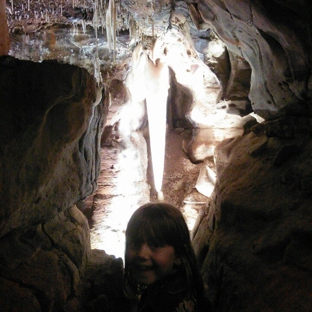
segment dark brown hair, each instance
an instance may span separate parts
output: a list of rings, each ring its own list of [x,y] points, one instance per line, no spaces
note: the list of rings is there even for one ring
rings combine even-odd
[[[196,259],[191,243],[189,230],[182,214],[180,210],[170,204],[163,202],[158,203],[149,203],[142,206],[135,211],[129,221],[126,231],[126,249],[128,244],[135,244],[139,245],[145,242],[149,244],[155,244],[160,246],[169,245],[174,247],[176,255],[181,259],[181,269],[187,283],[189,292],[193,297],[198,299],[203,296],[203,283],[197,266]],[[125,267],[127,274],[127,261]]]

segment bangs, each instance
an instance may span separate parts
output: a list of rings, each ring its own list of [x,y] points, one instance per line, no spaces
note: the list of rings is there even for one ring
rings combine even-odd
[[[144,208],[145,209],[138,209],[133,215],[129,221],[127,228],[126,235],[127,242],[135,244],[141,244],[145,242],[149,244],[163,246],[168,245],[173,246],[176,250],[180,249],[181,242],[183,244],[188,237],[185,237],[185,231],[188,236],[188,229],[186,229],[181,229],[181,223],[183,224],[184,220],[179,211],[167,209],[155,204]],[[183,220],[180,220],[181,216]]]

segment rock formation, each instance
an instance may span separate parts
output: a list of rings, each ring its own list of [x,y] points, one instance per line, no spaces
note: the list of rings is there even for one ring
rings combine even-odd
[[[1,201],[0,234],[1,284],[0,289],[1,307],[2,311],[82,311],[83,298],[92,303],[93,290],[98,288],[85,286],[94,283],[102,272],[104,281],[98,280],[100,286],[108,288],[109,280],[105,276],[123,274],[122,262],[114,260],[103,252],[91,251],[88,221],[75,204],[89,195],[96,189],[100,166],[100,140],[107,112],[107,103],[103,95],[103,87],[98,86],[94,78],[83,69],[70,65],[65,65],[50,61],[40,64],[5,56],[0,59],[0,91],[1,113],[4,117],[1,126],[1,183]],[[121,277],[111,292],[122,293]],[[101,303],[103,309],[110,305]],[[99,268],[106,265],[105,272]]]
[[[253,111],[268,120],[247,129],[244,135],[221,142],[216,148],[215,159],[217,174],[217,183],[209,205],[203,213],[200,225],[197,229],[194,238],[201,261],[203,274],[209,288],[207,292],[215,311],[303,311],[312,309],[311,294],[312,278],[310,265],[312,252],[309,242],[311,238],[310,227],[311,223],[310,166],[309,161],[311,150],[311,83],[311,25],[310,21],[311,5],[306,1],[295,4],[291,1],[284,3],[275,2],[268,4],[258,2],[242,1],[238,4],[230,1],[200,1],[197,7],[204,22],[208,23],[231,52],[247,61],[251,69],[251,76],[249,97]]]
[[[307,1],[303,1],[299,4],[291,1],[281,5],[277,0],[267,5],[259,2],[242,1],[238,4],[231,1],[219,1],[207,0],[198,2],[198,9],[202,18],[217,34],[231,52],[247,61],[251,68],[251,74],[249,98],[251,102],[253,111],[265,118],[274,118],[286,113],[307,114],[309,97],[309,82],[311,71],[310,63],[311,59],[310,53],[311,49],[311,4]]]
[[[265,123],[263,131],[258,132],[257,126],[252,127],[249,133],[234,139],[225,140],[218,146],[215,154],[218,179],[210,203],[204,212],[199,226],[194,234],[194,241],[202,266],[203,276],[209,288],[208,294],[215,311],[301,311],[310,310],[312,306],[310,298],[312,282],[310,264],[312,252],[310,244],[311,236],[311,172],[309,159],[311,154],[311,132],[309,119],[296,119],[297,126],[291,134],[284,131],[285,123],[289,125],[293,120],[282,120],[274,121],[275,132],[270,132],[271,123]]]

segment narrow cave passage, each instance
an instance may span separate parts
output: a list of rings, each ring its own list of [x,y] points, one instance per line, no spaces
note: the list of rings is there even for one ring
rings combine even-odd
[[[80,208],[85,214],[90,222],[91,248],[104,250],[109,254],[119,257],[123,257],[124,247],[124,229],[133,211],[140,205],[150,200],[156,200],[150,160],[148,138],[139,131],[136,133],[132,131],[132,141],[126,136],[103,145],[101,153],[102,160],[101,174],[98,181],[98,189],[84,203],[80,203]],[[172,122],[168,122],[165,158],[165,167],[163,185],[164,199],[181,208],[186,217],[191,231],[199,210],[207,203],[208,198],[197,191],[195,187],[201,168],[205,166],[214,167],[213,161],[194,165],[186,155],[184,147],[192,140],[192,130],[180,128],[173,131]],[[185,92],[187,88],[192,89],[196,95],[194,102],[200,102],[200,108],[195,107],[193,117],[201,116],[215,110],[215,102],[219,88],[208,69],[195,57],[196,53],[189,55],[190,51],[185,48],[183,40],[173,30],[172,35],[165,44],[169,46],[171,52],[167,56],[174,55],[170,59],[180,80],[175,77],[174,85],[170,85],[172,90],[180,88],[180,96],[176,96],[177,102],[189,97],[189,91]],[[111,126],[110,122],[124,103],[115,102],[113,97],[107,119],[106,126]],[[90,54],[85,54],[81,59],[73,60],[74,63],[88,68],[91,58]],[[186,108],[181,105],[181,110],[172,112],[175,118],[185,118]],[[62,47],[70,50],[70,45],[64,42],[66,36],[60,31],[62,40]],[[14,50],[16,55],[23,50],[19,48],[18,43],[23,40],[18,40]],[[104,81],[107,74],[105,67],[102,71]],[[124,61],[127,65],[124,69],[128,68],[129,58]],[[77,39],[69,34],[71,40]],[[84,48],[91,53],[92,49]],[[175,57],[181,54],[181,58]],[[121,61],[119,67],[123,66]],[[79,64],[79,60],[84,64]],[[213,106],[212,110],[209,105]]]
[[[151,168],[148,137],[143,137],[142,132],[132,133],[132,139],[118,137],[113,130],[104,140],[101,150],[101,172],[98,181],[98,190],[88,198],[83,205],[82,210],[88,219],[90,227],[91,248],[104,250],[108,254],[123,258],[124,250],[124,234],[127,223],[134,210],[144,203],[150,200],[156,200],[157,196],[153,184],[153,174]],[[187,142],[192,138],[189,131],[180,132],[173,129],[167,129],[165,159],[165,168],[163,184],[164,199],[180,207],[187,221],[190,231],[193,227],[200,209],[206,202],[208,198],[197,191],[195,187],[199,172],[204,164],[193,164],[187,157],[182,147],[183,141]],[[112,102],[108,116],[107,127],[110,127],[110,121],[118,109],[118,103]]]

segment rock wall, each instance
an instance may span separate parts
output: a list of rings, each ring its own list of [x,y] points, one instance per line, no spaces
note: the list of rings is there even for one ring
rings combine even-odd
[[[0,62],[0,113],[2,120],[0,127],[0,166],[1,170],[0,183],[1,190],[0,195],[0,302],[2,311],[84,311],[87,301],[90,305],[89,311],[96,311],[98,296],[102,296],[101,311],[107,311],[111,304],[107,297],[119,294],[119,303],[122,290],[122,278],[115,278],[123,273],[122,262],[95,250],[91,252],[88,221],[75,204],[89,195],[95,190],[100,169],[100,140],[108,108],[103,95],[94,78],[85,70],[75,66],[60,64],[54,61],[35,63],[28,61],[20,61],[11,57],[1,57]],[[114,274],[114,290],[109,290],[111,282],[107,276]]]
[[[233,54],[246,60],[251,68],[251,76],[249,97],[254,112],[265,118],[274,118],[287,113],[305,114],[310,110],[311,102],[311,48],[312,44],[311,37],[311,17],[312,11],[311,4],[308,0],[299,2],[291,0],[283,2],[279,1],[266,2],[245,0],[237,2],[229,0],[221,1],[213,0],[198,1],[198,9],[203,22],[207,23],[221,39]]]
[[[253,111],[266,120],[260,124],[251,124],[244,129],[244,134],[223,141],[216,147],[214,156],[217,173],[216,185],[207,208],[202,211],[198,220],[198,225],[194,230],[194,243],[200,262],[208,296],[213,306],[213,311],[312,311],[311,291],[312,287],[311,246],[312,203],[311,190],[311,154],[312,150],[311,129],[311,19],[312,7],[310,1],[238,1],[220,1],[206,0],[198,2],[197,11],[200,15],[197,20],[210,26],[223,42],[234,57],[248,62],[251,70],[250,91],[248,95]]]
[[[215,154],[218,179],[209,206],[202,213],[199,226],[194,236],[194,242],[200,261],[205,282],[208,287],[207,294],[213,305],[215,311],[310,311],[312,307],[311,295],[312,283],[312,255],[311,238],[312,210],[311,183],[312,179],[311,162],[312,145],[310,120],[303,118],[288,118],[256,125],[251,128],[251,132],[242,136],[224,141],[217,146]]]

